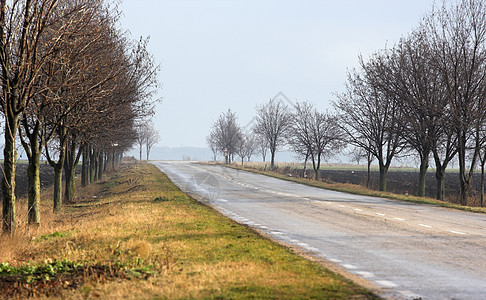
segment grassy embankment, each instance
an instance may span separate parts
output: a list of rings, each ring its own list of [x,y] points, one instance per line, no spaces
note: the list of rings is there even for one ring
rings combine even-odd
[[[290,177],[277,171],[271,171],[268,167],[261,163],[248,163],[243,166],[236,163],[229,166],[236,169],[243,170],[266,175],[285,180],[299,183],[315,187],[331,190],[344,192],[359,195],[378,197],[402,201],[424,204],[435,205],[448,208],[478,213],[486,213],[486,208],[465,206],[460,205],[425,197],[419,197],[410,195],[398,194],[387,192],[383,192],[369,189],[360,185],[345,183],[337,183],[327,182],[310,178],[304,178]],[[340,170],[345,169],[354,170],[357,168],[336,166],[331,166],[327,168],[334,170]],[[289,167],[301,168],[301,166],[284,164],[285,167],[291,166]],[[407,171],[410,169],[402,169],[401,170]]]
[[[48,200],[42,200],[43,224],[39,229],[30,232],[22,225],[14,238],[0,237],[0,297],[52,296],[66,298],[186,298],[211,298],[226,299],[271,298],[369,299],[376,298],[370,292],[331,272],[319,265],[295,254],[290,250],[260,236],[250,229],[235,223],[184,194],[153,166],[145,164],[132,165],[122,165],[121,170],[101,182],[79,190],[79,198],[76,204],[66,206],[62,215],[54,215],[50,212],[52,203]],[[22,204],[19,210],[19,219],[25,219],[26,209]],[[47,192],[44,199],[50,199]]]

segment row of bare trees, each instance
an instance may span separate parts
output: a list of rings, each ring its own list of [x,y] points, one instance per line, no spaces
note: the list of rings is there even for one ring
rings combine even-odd
[[[386,190],[386,175],[392,159],[406,151],[414,151],[420,159],[419,196],[425,195],[425,177],[431,156],[435,162],[437,185],[437,199],[445,199],[445,171],[450,161],[455,157],[459,160],[460,202],[466,206],[473,174],[479,162],[484,171],[486,141],[486,2],[479,0],[462,0],[457,3],[449,4],[445,2],[432,10],[412,33],[402,39],[392,48],[379,51],[366,60],[361,57],[359,70],[349,71],[345,92],[339,95],[334,103],[340,115],[343,130],[347,133],[349,143],[364,149],[377,159],[380,169],[380,190]],[[483,172],[481,204],[484,196],[484,176]]]
[[[104,171],[119,160],[123,152],[131,147],[135,141],[135,121],[153,114],[152,96],[157,86],[156,73],[158,69],[147,49],[147,40],[132,41],[127,34],[117,27],[118,10],[101,0],[0,0],[0,80],[1,94],[0,103],[5,125],[5,140],[2,188],[3,198],[2,228],[5,233],[14,233],[16,227],[15,178],[17,158],[17,139],[19,139],[27,155],[29,184],[28,197],[28,218],[29,226],[40,224],[40,180],[39,173],[40,159],[43,152],[55,172],[53,211],[60,211],[63,201],[73,201],[75,196],[75,171],[82,155],[82,185],[102,178]],[[65,180],[64,194],[62,190],[62,180],[64,174]]]
[[[240,156],[243,164],[244,158],[250,159],[253,154],[259,150],[262,155],[263,161],[265,161],[267,149],[270,153],[270,159],[271,169],[275,164],[275,154],[284,146],[289,145],[293,151],[303,158],[305,163],[310,159],[317,180],[319,176],[319,172],[322,160],[335,154],[343,147],[342,136],[343,132],[336,122],[336,117],[326,112],[320,112],[309,102],[299,102],[291,109],[281,101],[272,98],[269,102],[256,107],[256,116],[249,132],[244,133],[237,121],[236,114],[229,110],[221,115],[217,121],[213,124],[211,132],[207,138],[207,142],[212,151],[215,161],[218,151],[227,151],[226,161],[228,164],[235,153]]]
[[[453,158],[459,161],[460,204],[467,205],[474,172],[479,166],[482,170],[481,189],[481,206],[484,202],[484,174],[486,157],[486,2],[479,0],[462,0],[457,3],[443,2],[441,6],[434,7],[413,32],[403,38],[393,47],[378,51],[366,59],[360,57],[359,68],[349,71],[344,92],[337,95],[333,103],[336,113],[331,114],[317,111],[312,104],[305,102],[294,105],[293,112],[281,102],[273,100],[257,108],[256,122],[251,131],[258,143],[256,147],[270,150],[272,168],[275,155],[280,146],[288,145],[306,161],[311,160],[317,179],[322,158],[335,153],[345,145],[353,145],[365,153],[369,164],[373,157],[378,162],[380,174],[379,190],[386,190],[387,172],[396,156],[416,154],[420,161],[418,196],[425,196],[425,180],[431,157],[435,165],[436,198],[445,200],[445,172]],[[226,147],[231,155],[239,145],[245,144],[240,129],[234,130],[237,143],[222,137],[215,128],[225,128],[221,118],[213,126],[208,142],[215,153]]]

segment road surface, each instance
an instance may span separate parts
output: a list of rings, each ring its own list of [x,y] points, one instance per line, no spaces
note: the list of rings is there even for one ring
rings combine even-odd
[[[429,205],[419,205],[371,197],[353,195],[310,187],[265,176],[222,167],[183,162],[155,162],[154,164],[185,192],[214,207],[226,216],[259,230],[277,241],[302,249],[305,253],[321,260],[326,261],[378,288],[382,297],[394,299],[486,299],[486,215],[457,211]]]

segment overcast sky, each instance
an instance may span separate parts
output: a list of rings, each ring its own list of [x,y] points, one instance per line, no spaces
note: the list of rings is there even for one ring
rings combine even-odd
[[[357,66],[359,53],[366,57],[375,51],[393,44],[416,27],[425,13],[432,9],[433,0],[277,0],[124,0],[121,6],[123,15],[120,26],[130,31],[134,39],[150,36],[149,49],[161,67],[159,78],[162,86],[157,95],[164,99],[158,107],[154,120],[161,138],[158,146],[178,147],[183,146],[206,147],[205,140],[212,124],[220,114],[229,108],[235,112],[241,125],[246,126],[255,114],[255,106],[266,102],[282,91],[291,101],[310,101],[323,110],[331,108],[330,104],[334,93],[343,91],[347,70]]]

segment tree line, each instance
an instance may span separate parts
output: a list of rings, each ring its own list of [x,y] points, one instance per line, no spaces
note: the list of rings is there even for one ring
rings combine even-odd
[[[256,116],[251,128],[246,133],[237,122],[236,114],[230,110],[224,113],[213,123],[210,133],[205,140],[213,153],[213,159],[216,160],[217,154],[225,149],[226,163],[231,163],[235,155],[240,156],[242,164],[245,158],[249,161],[254,154],[260,152],[264,163],[268,152],[270,155],[270,167],[275,168],[275,154],[284,147],[288,146],[297,154],[304,159],[304,174],[306,170],[306,165],[309,160],[312,164],[315,178],[319,180],[319,173],[322,161],[342,149],[346,145],[342,140],[343,131],[336,122],[336,116],[326,112],[320,112],[311,102],[297,102],[293,110],[282,102],[272,98],[269,102],[256,107]]]
[[[456,3],[444,1],[438,6],[434,6],[413,31],[402,38],[394,46],[377,51],[367,58],[360,57],[359,66],[348,72],[344,92],[338,93],[332,103],[334,109],[332,113],[317,111],[309,102],[297,103],[291,113],[285,105],[272,100],[265,105],[257,108],[256,124],[251,133],[257,137],[258,147],[269,149],[273,161],[276,149],[284,144],[303,157],[305,162],[310,158],[317,179],[321,158],[332,154],[348,145],[354,146],[368,158],[368,165],[374,158],[379,165],[380,179],[379,190],[386,191],[387,173],[393,160],[400,155],[413,155],[420,160],[418,196],[425,196],[425,177],[431,161],[435,164],[436,199],[445,200],[445,172],[451,160],[457,159],[459,163],[460,203],[467,206],[474,172],[481,168],[481,207],[484,203],[484,175],[486,157],[486,2],[479,0],[461,0]],[[214,123],[210,135],[207,139],[211,149],[221,149],[231,142],[222,128],[229,112]],[[228,148],[230,154],[237,153],[238,143],[244,144],[238,129],[232,133],[239,142]]]
[[[16,223],[15,179],[19,142],[28,156],[28,226],[38,226],[40,222],[40,159],[43,154],[55,172],[53,208],[55,212],[61,211],[63,201],[72,202],[75,198],[75,170],[82,156],[81,184],[85,185],[102,178],[104,171],[115,166],[124,151],[131,148],[137,137],[135,124],[153,114],[153,96],[158,84],[156,76],[158,69],[147,49],[148,39],[133,41],[127,32],[118,27],[119,12],[116,6],[103,0],[2,0],[0,4],[0,84],[1,90],[0,103],[4,127],[4,152],[2,191],[3,198],[2,225],[4,233],[15,233]],[[65,176],[64,187],[62,180]]]

